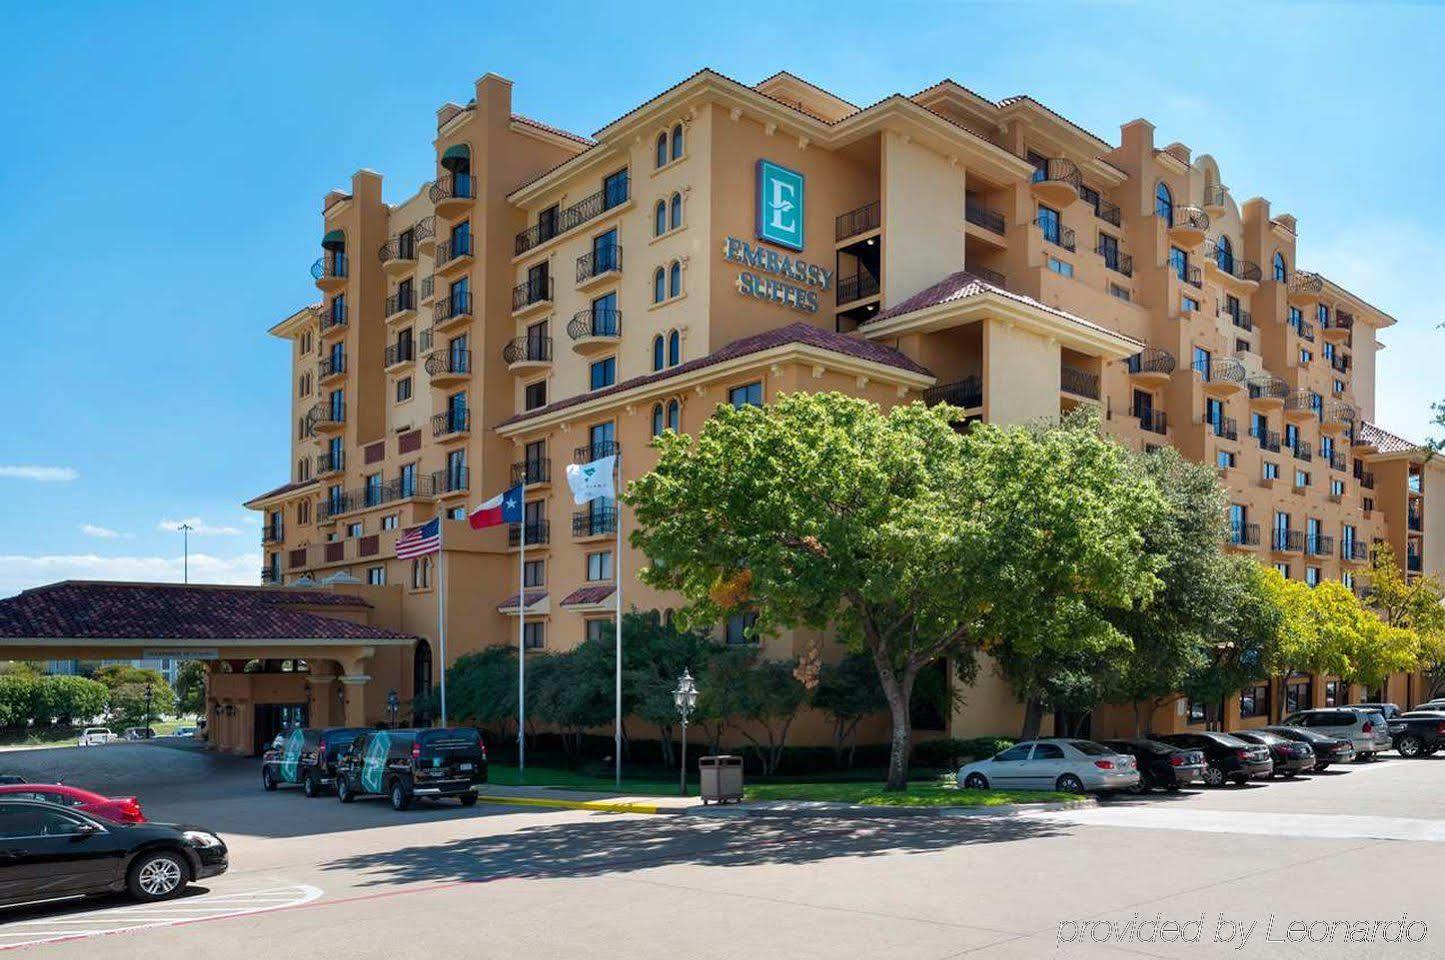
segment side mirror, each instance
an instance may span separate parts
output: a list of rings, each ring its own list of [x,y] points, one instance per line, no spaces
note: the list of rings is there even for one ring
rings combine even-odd
[[[75,832],[71,835],[76,842],[87,838],[99,832],[100,828],[92,823],[84,822],[76,825]]]

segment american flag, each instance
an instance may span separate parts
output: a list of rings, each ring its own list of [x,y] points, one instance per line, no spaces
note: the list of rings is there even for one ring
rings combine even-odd
[[[427,523],[407,530],[396,540],[396,555],[398,559],[407,559],[426,555],[437,552],[440,547],[441,535],[440,518],[435,518]]]

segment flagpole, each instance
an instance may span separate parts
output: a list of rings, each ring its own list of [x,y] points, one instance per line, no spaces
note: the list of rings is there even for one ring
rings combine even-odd
[[[523,778],[525,770],[525,618],[526,597],[525,574],[526,522],[526,487],[525,476],[527,467],[524,461],[521,498],[522,516],[520,527],[518,618],[518,646],[519,662],[518,685],[518,770],[519,780]]]
[[[615,601],[615,615],[616,619],[615,636],[615,784],[617,789],[621,790],[622,718],[622,516],[620,496],[622,482],[620,452],[619,447],[615,464],[617,482],[614,491],[616,542],[614,569],[616,578]]]
[[[438,517],[438,599],[439,637],[441,668],[440,683],[440,701],[441,723],[443,727],[447,726],[447,696],[446,683],[447,663],[445,589],[445,567],[444,536],[445,520],[439,512]]]

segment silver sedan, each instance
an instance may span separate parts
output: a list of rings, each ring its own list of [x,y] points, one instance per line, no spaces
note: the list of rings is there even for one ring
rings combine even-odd
[[[973,762],[961,767],[956,777],[959,787],[974,789],[1042,789],[1077,793],[1122,790],[1138,786],[1139,774],[1134,757],[1117,753],[1093,741],[1068,738],[1050,738],[1020,743],[988,759]]]

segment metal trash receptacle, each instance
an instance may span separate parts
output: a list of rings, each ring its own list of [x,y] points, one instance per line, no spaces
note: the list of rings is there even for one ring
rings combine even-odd
[[[700,777],[700,798],[704,804],[714,802],[741,801],[743,794],[743,761],[741,757],[728,755],[703,756],[699,759]]]

